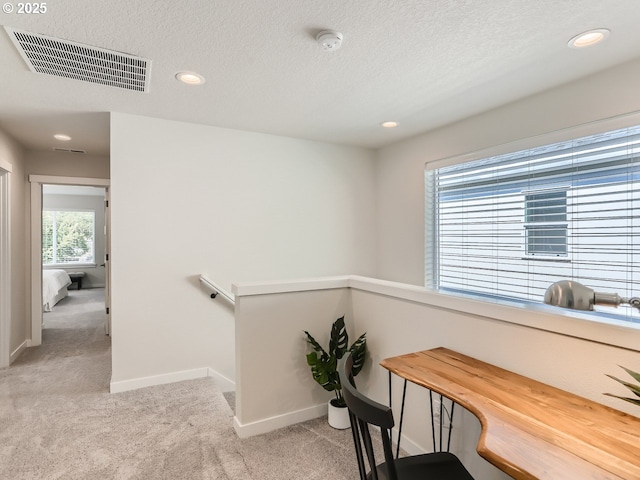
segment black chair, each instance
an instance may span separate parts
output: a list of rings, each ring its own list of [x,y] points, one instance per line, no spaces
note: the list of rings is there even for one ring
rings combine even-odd
[[[356,390],[352,374],[353,358],[349,352],[339,361],[338,370],[344,398],[348,407],[360,476],[360,480],[474,480],[457,457],[453,454],[448,452],[440,452],[397,458],[393,456],[390,434],[391,430],[394,426],[393,414],[391,409],[368,398]],[[379,464],[376,463],[373,445],[368,425],[373,425],[380,428],[385,461]],[[364,452],[369,464],[369,473],[366,472]]]

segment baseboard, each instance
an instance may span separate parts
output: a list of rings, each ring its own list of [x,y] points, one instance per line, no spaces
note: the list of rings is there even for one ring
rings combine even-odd
[[[29,340],[25,340],[22,344],[11,353],[10,356],[9,364],[11,365],[19,356],[29,345]]]
[[[246,424],[241,424],[236,416],[234,419],[234,428],[237,434],[241,438],[245,438],[269,432],[292,425],[317,418],[327,414],[327,403],[296,411]]]
[[[418,455],[422,454],[427,453],[427,451],[409,438],[403,434],[401,438],[401,444],[400,442],[401,449],[409,455]],[[398,432],[397,427],[392,430],[392,439],[394,443],[397,443],[398,436]]]
[[[236,390],[236,386],[235,382],[229,379],[218,372],[211,368],[208,368],[207,376],[212,377],[216,383],[221,392],[231,392]]]
[[[191,370],[187,370],[152,376],[144,377],[121,381],[110,382],[110,393],[118,393],[147,387],[200,378],[208,377],[208,367],[203,367]]]
[[[118,393],[153,386],[160,385],[182,381],[208,377],[212,377],[222,392],[235,391],[235,383],[231,380],[209,367],[196,368],[198,369],[187,370],[152,376],[138,378],[110,383],[110,393]]]

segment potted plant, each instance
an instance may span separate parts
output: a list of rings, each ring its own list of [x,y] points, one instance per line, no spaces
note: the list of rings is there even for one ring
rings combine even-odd
[[[607,376],[618,382],[628,388],[636,397],[625,397],[609,393],[604,393],[606,395],[626,401],[636,405],[640,405],[640,373],[631,370],[621,366],[631,377],[639,383],[637,385],[623,380],[616,377],[612,375],[607,374]]]
[[[366,353],[366,333],[363,334],[349,346],[349,340],[344,321],[344,315],[332,324],[328,351],[324,349],[309,332],[305,331],[307,343],[311,345],[314,350],[306,355],[307,363],[311,368],[312,375],[315,381],[322,386],[325,390],[334,392],[335,397],[329,401],[329,424],[335,428],[348,428],[350,424],[345,402],[342,393],[342,388],[337,370],[338,361],[348,352],[352,353],[354,362],[352,371],[354,376],[360,372],[364,364]]]

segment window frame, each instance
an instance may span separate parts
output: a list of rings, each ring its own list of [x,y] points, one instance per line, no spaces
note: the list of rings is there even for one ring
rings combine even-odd
[[[426,201],[428,193],[435,190],[435,175],[428,175],[440,168],[544,146],[640,125],[640,112],[634,112],[546,133],[443,158],[434,159],[425,162],[424,188],[425,208],[424,239],[425,267],[431,266],[434,271],[425,268],[424,286],[441,299],[442,307],[466,313],[483,315],[480,311],[485,312],[496,311],[495,319],[530,327],[627,348],[636,351],[640,351],[640,324],[611,317],[598,311],[588,312],[560,308],[523,300],[498,298],[479,294],[437,288],[439,266],[436,261],[430,263],[426,262],[427,256],[438,259],[438,242],[434,241],[438,234],[437,219],[438,212],[432,203]],[[514,308],[523,313],[515,317],[496,314],[504,307],[509,311]],[[562,261],[540,256],[526,258],[530,260],[541,260]],[[563,317],[562,326],[556,323],[558,317]],[[494,319],[494,314],[486,316]],[[633,292],[636,297],[640,292]]]
[[[61,262],[45,263],[43,254],[41,252],[42,263],[43,268],[63,268],[86,267],[93,267],[97,266],[96,257],[96,213],[95,209],[79,208],[43,208],[42,222],[44,223],[44,212],[73,212],[92,213],[92,255],[93,261],[75,262]],[[41,251],[44,249],[44,228],[42,234],[41,247]],[[55,254],[53,259],[57,259]]]

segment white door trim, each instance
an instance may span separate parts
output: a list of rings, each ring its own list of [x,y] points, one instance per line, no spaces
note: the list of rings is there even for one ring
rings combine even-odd
[[[10,219],[11,215],[10,198],[10,179],[11,166],[0,160],[0,368],[6,367],[10,366],[11,332],[11,251]]]
[[[31,185],[31,307],[31,339],[30,346],[36,346],[42,344],[42,320],[43,316],[42,293],[42,247],[41,243],[42,201],[42,184],[59,185],[92,186],[108,188],[110,183],[109,179],[36,175],[29,175],[29,181]]]
[[[111,327],[111,269],[110,265],[111,259],[110,255],[111,249],[111,239],[110,196],[110,190],[107,186],[105,189],[105,257],[104,261],[105,265],[105,307],[106,311],[105,332],[108,335],[112,336]]]

